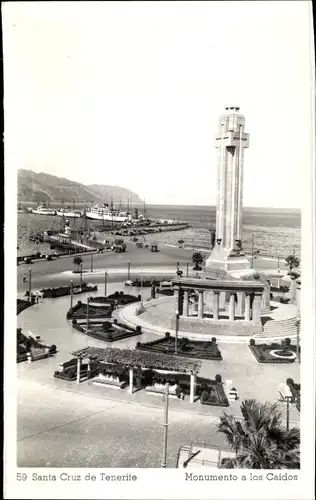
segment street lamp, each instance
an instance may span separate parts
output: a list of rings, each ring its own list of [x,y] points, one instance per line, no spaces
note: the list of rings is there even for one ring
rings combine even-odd
[[[180,311],[176,310],[175,315],[175,349],[175,354],[179,353],[178,352],[178,340],[179,322],[179,312]]]
[[[290,403],[292,399],[292,396],[288,395],[285,396],[286,404],[286,430],[289,431],[289,427],[290,413]]]
[[[93,253],[91,253],[91,272],[93,272]]]
[[[72,310],[73,306],[73,280],[71,280],[70,283],[70,307]]]
[[[169,385],[167,382],[165,389],[164,399],[165,399],[164,423],[164,428],[163,449],[163,454],[162,465],[161,463],[162,468],[166,468],[167,464],[167,449],[168,429],[168,421],[169,401]]]
[[[131,263],[132,262],[128,261],[127,274],[128,278],[126,279],[130,280],[130,271]]]
[[[29,268],[29,274],[28,287],[29,295],[28,300],[31,301],[31,293],[32,283],[31,272],[31,268]]]
[[[106,270],[105,269],[104,278],[104,295],[106,299],[107,296],[107,280],[108,274]]]
[[[81,261],[80,266],[80,287],[82,290],[82,276],[83,268],[83,264]]]
[[[190,276],[189,275],[189,263],[187,260],[186,265],[186,277]]]
[[[297,362],[300,363],[300,339],[299,335],[300,331],[300,318],[298,317],[296,321],[296,354]]]

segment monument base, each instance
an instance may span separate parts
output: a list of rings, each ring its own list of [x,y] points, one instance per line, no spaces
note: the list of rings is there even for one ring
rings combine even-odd
[[[251,265],[249,261],[245,255],[241,252],[236,252],[232,251],[219,247],[215,247],[206,262],[205,269],[205,274],[216,274],[216,271],[229,273],[234,271],[238,271],[247,270],[251,269]]]

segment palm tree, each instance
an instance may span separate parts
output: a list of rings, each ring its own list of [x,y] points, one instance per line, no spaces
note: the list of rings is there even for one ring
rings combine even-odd
[[[193,270],[202,270],[201,265],[203,262],[204,258],[201,252],[194,252],[192,256],[192,261],[194,265]]]
[[[79,272],[79,269],[83,262],[81,257],[79,256],[75,256],[73,260],[74,267],[75,266],[77,267],[76,271]]]
[[[286,257],[285,262],[286,260],[286,265],[288,266],[290,271],[294,268],[295,268],[299,267],[300,263],[300,259],[294,255],[293,254]]]
[[[221,460],[220,468],[276,469],[296,469],[300,468],[300,436],[299,429],[293,428],[287,431],[283,425],[282,420],[282,414],[278,407],[277,403],[272,404],[268,403],[262,404],[253,399],[243,401],[241,405],[241,409],[243,420],[237,419],[232,415],[223,414],[218,425],[218,431],[224,434],[228,443],[237,456],[230,458],[225,458]]]

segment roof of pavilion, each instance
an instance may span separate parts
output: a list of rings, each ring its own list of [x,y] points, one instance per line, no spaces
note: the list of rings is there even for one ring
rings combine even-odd
[[[77,350],[71,353],[74,356],[78,358],[84,358],[105,363],[122,365],[135,368],[140,367],[152,369],[157,369],[187,373],[199,373],[201,365],[201,362],[196,360],[191,360],[172,355],[167,354],[115,348],[101,348],[91,346]]]
[[[254,290],[263,290],[264,284],[258,280],[252,279],[252,280],[230,279],[232,280],[224,279],[219,279],[211,280],[213,279],[193,278],[182,278],[180,279],[173,279],[172,282],[173,285],[185,288],[185,287],[209,289],[239,289],[241,290],[250,288]]]

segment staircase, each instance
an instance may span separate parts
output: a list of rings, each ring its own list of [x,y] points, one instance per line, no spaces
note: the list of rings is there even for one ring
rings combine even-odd
[[[280,320],[271,320],[266,322],[263,328],[262,336],[274,338],[275,337],[292,337],[297,335],[297,328],[296,324],[297,320],[296,316],[291,318],[288,318]],[[299,333],[300,335],[301,324],[299,324]]]
[[[160,310],[156,312],[154,310],[148,309],[143,312],[143,313],[139,315],[139,318],[155,326],[160,326],[158,327],[166,328],[166,331],[171,328],[171,326],[170,315]]]

